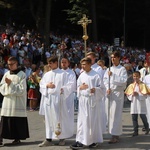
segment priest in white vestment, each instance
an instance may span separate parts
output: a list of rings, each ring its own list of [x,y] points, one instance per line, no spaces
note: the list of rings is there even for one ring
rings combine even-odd
[[[72,128],[70,127],[68,113],[66,98],[70,95],[70,92],[69,85],[67,89],[67,74],[62,70],[58,68],[58,58],[55,56],[53,56],[48,59],[48,63],[51,69],[49,72],[45,73],[40,82],[40,91],[45,101],[44,103],[44,107],[45,111],[44,112],[45,120],[46,136],[46,140],[40,144],[39,143],[39,147],[49,146],[53,145],[52,140],[53,139],[59,139],[59,145],[61,145],[64,140],[65,139],[70,137],[73,136]]]
[[[124,101],[124,91],[126,87],[127,77],[127,72],[125,68],[121,65],[120,64],[120,54],[118,51],[114,51],[111,55],[112,67],[108,68],[105,73],[103,78],[104,84],[106,88],[107,95],[108,101],[108,118],[109,128],[108,126],[109,132],[112,136],[112,137],[109,142],[110,144],[113,143],[119,142],[119,137],[122,133],[122,113]]]
[[[91,59],[89,58],[83,58],[81,61],[81,65],[83,70],[84,70],[80,75],[77,81],[77,94],[79,101],[79,110],[77,124],[77,129],[76,140],[75,144],[74,144],[70,146],[72,149],[77,149],[85,147],[83,146],[85,145],[91,147],[89,148],[97,147],[98,145],[98,143],[102,143],[103,141],[102,131],[101,124],[100,111],[101,113],[99,106],[100,106],[100,102],[102,99],[104,95],[103,96],[103,92],[100,86],[101,86],[101,79],[98,73],[91,69]]]

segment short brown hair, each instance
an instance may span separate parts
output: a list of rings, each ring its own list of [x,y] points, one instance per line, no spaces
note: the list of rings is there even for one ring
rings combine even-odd
[[[86,54],[86,57],[90,55],[92,55],[95,59],[97,57],[95,52],[90,52]]]
[[[134,74],[132,75],[137,74],[140,76],[141,76],[141,73],[138,71],[136,71],[132,73]]]
[[[92,62],[90,58],[86,57],[82,59],[81,59],[80,63],[87,62],[87,64],[91,64]]]
[[[121,55],[119,51],[114,51],[113,50],[112,55],[114,55],[114,57],[122,58],[121,57]]]
[[[97,63],[97,64],[102,63],[105,65],[105,61],[101,59],[102,60],[98,60]]]
[[[13,56],[12,56],[8,58],[8,61],[13,61],[18,62],[17,58]]]
[[[50,62],[54,62],[52,63],[58,62],[58,57],[56,56],[51,56],[50,59],[49,57],[47,62],[49,63]]]

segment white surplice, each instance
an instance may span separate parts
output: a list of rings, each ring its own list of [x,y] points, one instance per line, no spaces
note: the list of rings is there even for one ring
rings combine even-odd
[[[93,143],[97,143],[97,142],[101,143],[103,142],[102,129],[101,125],[100,108],[100,102],[102,99],[104,95],[103,91],[100,87],[101,83],[101,79],[98,73],[91,69],[91,71],[87,73],[85,72],[81,73],[77,81],[77,94],[79,101],[79,109],[77,125],[77,130],[76,141],[78,141],[85,145],[89,145]],[[84,83],[88,85],[88,89],[84,90],[79,90],[80,85],[82,85]],[[95,93],[93,94],[89,93],[91,88],[95,88]]]
[[[27,117],[26,107],[27,95],[26,76],[24,72],[22,71],[20,71],[16,74],[10,74],[10,71],[9,71],[5,73],[1,81],[0,86],[0,91],[1,93],[4,97],[2,105],[1,114],[1,116],[12,117]],[[12,81],[8,87],[8,85],[5,81],[5,79],[6,77],[10,79]]]
[[[66,115],[68,115],[68,111],[66,101],[67,97],[70,95],[70,91],[68,88],[70,88],[70,86],[67,87],[67,74],[63,71],[61,69],[57,68],[57,69],[49,71],[50,72],[45,73],[40,82],[40,92],[41,92],[44,103],[43,102],[45,118],[46,137],[48,139],[64,139],[73,136],[72,128],[70,125],[70,118]],[[61,129],[61,133],[57,138],[55,132],[59,122],[60,124]],[[55,88],[51,89],[46,87],[47,84],[51,82],[53,82],[54,85],[55,83]],[[63,94],[61,94],[61,88],[65,89],[64,90]]]
[[[146,101],[147,115],[147,119],[150,127],[150,95],[147,95]],[[150,74],[149,74],[145,76],[143,81],[150,89]]]
[[[109,116],[108,114],[107,114],[109,117],[109,132],[111,135],[115,135],[117,136],[122,134],[122,114],[124,99],[124,90],[126,86],[127,78],[127,72],[124,66],[118,65],[119,66],[114,66],[110,67],[110,72],[111,70],[112,74],[110,77],[110,88],[111,90],[110,99],[107,95],[106,101],[109,102],[109,106],[107,103],[107,112],[109,112]],[[109,69],[107,69],[104,75],[103,82],[104,80],[104,84],[106,88],[107,91],[109,88],[109,78],[108,73]],[[109,108],[109,111],[108,110]]]

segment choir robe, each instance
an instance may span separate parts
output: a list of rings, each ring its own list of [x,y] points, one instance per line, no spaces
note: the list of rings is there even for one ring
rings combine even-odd
[[[76,141],[78,141],[85,145],[89,145],[93,143],[97,143],[97,142],[101,143],[103,142],[102,129],[101,125],[100,102],[102,99],[104,95],[103,91],[100,86],[102,81],[98,73],[91,69],[91,71],[87,73],[85,72],[81,73],[77,81],[77,94],[79,101],[79,108],[77,124],[77,128]],[[79,87],[84,83],[88,85],[88,89],[84,90],[80,90]],[[95,88],[95,93],[93,94],[89,93],[91,88]]]
[[[147,113],[147,119],[150,127],[150,95],[147,95],[146,101]],[[145,76],[143,81],[148,87],[150,90],[150,74],[149,74]]]
[[[107,116],[108,120],[109,124],[109,132],[111,135],[115,135],[118,136],[122,134],[122,114],[124,99],[124,90],[126,86],[127,78],[127,72],[124,66],[118,65],[119,66],[114,66],[110,67],[110,72],[111,70],[112,74],[110,77],[110,84],[111,94],[106,97],[108,103],[107,106],[107,111],[109,114],[109,116],[107,112],[108,118]],[[103,82],[104,80],[104,84],[106,88],[107,91],[109,88],[109,78],[108,73],[109,69],[107,69],[104,75]]]
[[[149,92],[147,87],[144,83],[140,82],[139,84],[135,83],[130,84],[125,91],[125,93],[130,101],[131,101],[130,114],[146,114],[147,112],[146,105],[146,101],[145,101],[147,97],[147,95]],[[133,95],[133,92],[137,92],[139,94],[137,95]]]
[[[57,69],[49,71],[50,72],[45,73],[40,82],[40,91],[42,95],[42,97],[44,101],[43,107],[44,107],[45,122],[46,134],[46,138],[49,139],[64,139],[73,136],[73,132],[74,128],[72,125],[72,121],[70,121],[72,116],[68,116],[70,115],[70,112],[68,112],[68,108],[67,103],[68,103],[67,99],[70,95],[71,93],[70,86],[71,85],[67,84],[67,74],[63,71],[61,69],[57,68]],[[60,123],[61,129],[61,133],[57,138],[55,132],[55,131],[58,125],[58,123]],[[51,82],[53,82],[54,85],[55,83],[55,88],[51,89],[52,88],[47,88],[46,85]],[[64,91],[62,95],[61,93],[61,89],[62,87]]]

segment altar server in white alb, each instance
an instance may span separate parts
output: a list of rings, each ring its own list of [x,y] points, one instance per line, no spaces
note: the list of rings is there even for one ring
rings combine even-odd
[[[96,53],[92,52],[90,52],[86,54],[86,57],[90,58],[92,63],[91,68],[99,74],[103,82],[104,71],[100,65],[98,65],[96,61],[97,57]],[[106,131],[107,117],[105,107],[105,96],[101,102],[100,100],[100,104],[99,108],[100,106],[100,111],[101,125],[103,133],[107,132]],[[101,87],[103,87],[103,92],[107,93],[104,91],[106,91],[105,87],[101,84]]]
[[[102,131],[101,124],[101,120],[99,116],[100,114],[100,110],[99,105],[100,107],[100,102],[102,99],[104,95],[103,96],[103,91],[100,86],[101,86],[101,79],[98,73],[91,69],[91,64],[92,66],[91,59],[89,58],[83,58],[81,61],[81,65],[83,70],[84,70],[80,75],[77,81],[77,94],[79,101],[79,110],[77,124],[77,128],[76,141],[73,145],[69,146],[73,149],[79,149],[84,147],[85,145],[90,147],[90,148],[99,146],[98,145],[98,143],[102,143],[103,141]]]
[[[109,112],[108,116],[109,126],[109,132],[112,136],[112,137],[109,142],[110,144],[113,143],[119,142],[119,137],[122,133],[122,114],[124,99],[124,91],[126,87],[127,77],[127,72],[125,68],[121,65],[120,64],[120,54],[118,51],[114,51],[111,55],[112,66],[110,67],[110,71],[108,68],[106,71],[103,79],[107,94],[107,98],[109,98]]]
[[[4,97],[2,105],[1,114],[1,121],[0,132],[0,136],[5,139],[12,139],[15,140],[11,143],[14,145],[18,144],[22,141],[19,140],[24,140],[27,138],[29,138],[29,133],[27,115],[26,109],[27,99],[26,79],[26,77],[25,73],[18,68],[18,62],[16,58],[14,57],[10,57],[7,62],[8,68],[9,66],[9,71],[6,72],[3,77],[0,84],[0,91],[1,93]]]
[[[150,93],[149,95],[147,95],[146,101],[147,115],[146,113],[148,124],[149,122],[149,128],[150,126]],[[145,76],[143,80],[143,81],[148,87],[150,90],[150,74],[149,74]]]
[[[61,69],[66,73],[67,77],[66,83],[67,81],[67,86],[64,86],[63,89],[68,95],[68,96],[65,100],[63,104],[65,105],[63,106],[66,111],[65,110],[63,114],[65,119],[66,120],[68,125],[66,126],[67,132],[71,135],[75,134],[74,133],[74,101],[75,97],[74,93],[76,90],[76,75],[74,71],[69,68],[70,63],[68,59],[68,58],[65,57],[61,59]],[[64,145],[65,143],[64,139],[63,141],[62,139],[61,145]]]
[[[68,138],[72,136],[73,136],[72,128],[75,128],[70,126],[70,122],[71,118],[68,117],[68,111],[66,101],[67,98],[70,94],[70,86],[67,87],[67,74],[62,70],[58,68],[58,58],[55,56],[53,56],[48,59],[48,63],[51,69],[51,70],[46,73],[45,73],[40,82],[40,91],[42,94],[44,102],[45,100],[44,105],[45,122],[46,134],[46,140],[40,144],[39,143],[39,147],[50,146],[52,146],[53,145],[52,140],[55,139],[59,139],[59,145],[63,145],[65,144],[64,139]]]

